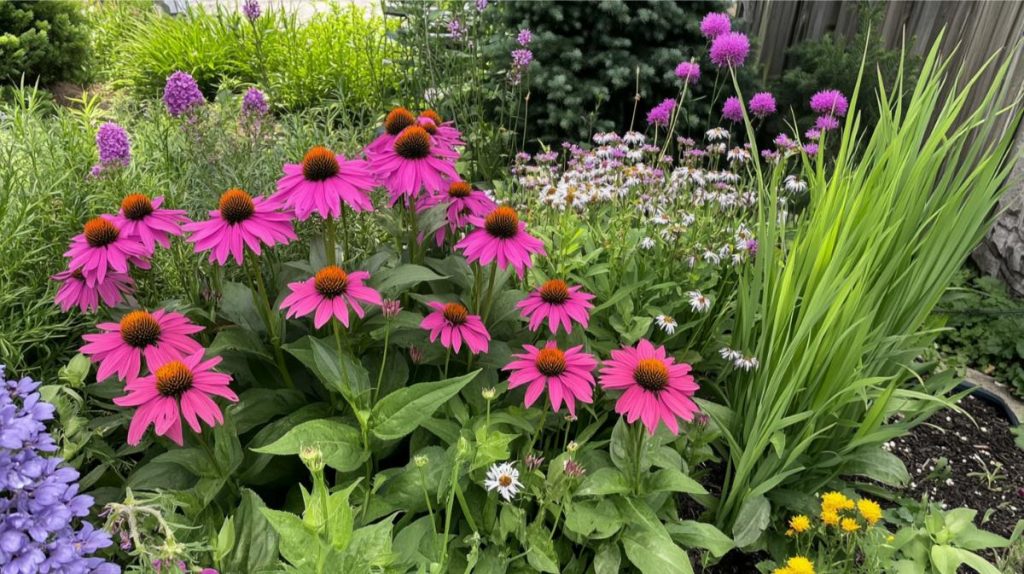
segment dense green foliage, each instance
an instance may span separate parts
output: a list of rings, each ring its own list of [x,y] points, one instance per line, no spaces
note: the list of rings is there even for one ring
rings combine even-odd
[[[43,85],[50,85],[58,81],[79,81],[85,76],[85,67],[89,54],[89,32],[82,10],[82,3],[74,1],[48,1],[42,2],[2,0],[0,4],[0,82],[18,84],[24,75],[25,82],[31,84],[37,81]]]
[[[596,3],[578,2],[536,2],[513,0],[503,3],[504,17],[512,29],[529,28],[533,31],[535,64],[531,67],[528,133],[531,140],[539,139],[549,144],[566,139],[587,139],[591,134],[602,131],[623,130],[631,126],[641,131],[646,127],[646,112],[665,98],[678,97],[680,82],[674,75],[675,65],[695,57],[703,69],[701,85],[693,90],[706,96],[687,105],[688,117],[682,124],[684,133],[703,131],[712,104],[710,96],[716,83],[716,73],[706,58],[706,41],[699,31],[700,18],[707,12],[718,10],[722,4],[716,1],[686,2],[630,2],[615,0]],[[634,99],[639,89],[640,101]]]

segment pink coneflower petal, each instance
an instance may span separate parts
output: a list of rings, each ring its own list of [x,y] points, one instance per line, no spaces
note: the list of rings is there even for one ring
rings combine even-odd
[[[246,245],[256,254],[260,254],[262,245],[271,246],[288,243],[297,238],[292,227],[290,215],[277,211],[275,204],[253,196],[240,189],[230,189],[221,196],[218,210],[210,211],[210,220],[185,224],[182,229],[191,233],[188,241],[194,244],[195,253],[210,251],[209,260],[224,266],[232,256],[240,266],[243,262]]]
[[[200,331],[202,327],[192,324],[182,314],[160,310],[151,313],[137,309],[124,315],[119,323],[100,323],[97,327],[102,332],[83,335],[86,344],[79,351],[89,356],[92,361],[99,364],[97,380],[101,381],[116,373],[120,379],[129,381],[137,377],[141,370],[143,357],[147,358],[147,366],[152,372],[154,364],[160,363],[202,350],[202,346],[189,336]]]
[[[124,273],[110,272],[106,274],[104,281],[95,283],[92,287],[88,285],[81,270],[68,270],[52,275],[51,279],[61,283],[54,300],[63,312],[67,312],[72,308],[77,306],[82,312],[90,312],[95,311],[99,308],[100,300],[108,307],[113,307],[117,305],[123,300],[124,296],[133,293],[135,285],[130,275]]]
[[[114,221],[115,217],[106,215],[89,220],[84,226],[83,233],[74,237],[64,256],[69,258],[68,271],[79,271],[89,288],[105,282],[108,273],[127,273],[129,263],[146,266],[145,260],[152,254],[140,241],[126,235]]]
[[[180,236],[183,232],[180,226],[190,222],[184,210],[162,209],[163,197],[150,198],[142,194],[130,194],[122,200],[120,211],[112,220],[121,230],[126,237],[140,241],[149,253],[153,252],[157,243],[167,249],[170,245],[169,235]]]
[[[442,345],[447,348],[453,349],[456,353],[460,351],[464,342],[472,354],[486,353],[489,348],[490,336],[479,316],[469,314],[467,309],[459,303],[452,303],[430,302],[429,305],[434,311],[428,314],[420,323],[420,327],[430,332],[430,341],[434,342],[440,337]]]
[[[371,168],[379,180],[384,183],[391,197],[388,205],[393,205],[401,200],[413,203],[424,190],[428,193],[436,193],[445,189],[448,181],[457,180],[458,176],[453,163],[458,157],[458,152],[435,144],[426,130],[417,124],[406,127],[396,136],[388,147],[367,149]]]
[[[674,358],[668,356],[664,346],[656,347],[646,339],[640,341],[634,349],[629,347],[611,351],[612,358],[602,364],[599,384],[607,391],[625,390],[616,402],[615,411],[625,416],[628,423],[633,423],[639,419],[651,435],[655,432],[660,422],[674,434],[679,433],[678,417],[690,422],[698,409],[691,397],[698,387],[690,373],[690,364],[676,363]]]
[[[347,273],[335,264],[322,268],[314,277],[304,281],[289,283],[290,293],[281,303],[280,308],[286,311],[286,317],[306,316],[314,312],[314,326],[319,329],[334,317],[348,328],[350,319],[348,309],[350,305],[358,317],[362,318],[365,314],[359,302],[381,306],[383,301],[379,292],[364,285],[369,276],[368,272],[360,271]]]

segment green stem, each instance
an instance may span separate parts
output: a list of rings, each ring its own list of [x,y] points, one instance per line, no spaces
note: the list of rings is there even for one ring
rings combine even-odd
[[[485,325],[493,302],[493,293],[497,266],[497,262],[491,264],[491,268],[489,276],[485,302],[483,309],[482,321]]]
[[[347,212],[346,205],[342,201],[341,210],[341,217],[343,233],[343,260],[348,261],[351,257],[349,239],[349,231],[347,221]]]
[[[336,223],[332,217],[327,217],[325,221],[324,247],[328,265],[336,265]]]
[[[270,336],[277,366],[288,388],[294,388],[294,382],[287,368],[281,345],[281,341],[274,318],[275,314],[272,308],[263,278],[259,257],[254,254],[250,253],[246,261],[251,262],[250,280],[254,283],[258,294],[257,303],[261,310],[263,318]]]
[[[450,358],[451,354],[451,349],[446,347],[446,353],[444,366],[443,379],[448,379],[448,371]]]
[[[641,495],[641,470],[643,453],[646,435],[642,424],[634,424],[634,428],[636,435],[636,448],[634,474],[634,487],[636,495]]]
[[[376,404],[376,403],[382,383],[384,371],[387,363],[391,325],[391,321],[388,319],[386,326],[383,355],[375,387],[372,396],[372,404]]]

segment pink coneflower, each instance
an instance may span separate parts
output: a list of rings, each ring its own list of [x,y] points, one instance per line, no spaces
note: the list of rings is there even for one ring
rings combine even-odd
[[[743,121],[743,110],[742,105],[738,97],[734,96],[730,96],[725,101],[722,108],[722,116],[727,119],[734,122]]]
[[[462,181],[455,181],[450,183],[447,193],[432,194],[418,205],[418,211],[424,211],[440,204],[447,203],[448,207],[446,213],[448,226],[443,226],[435,232],[435,240],[438,246],[442,245],[447,231],[454,232],[458,229],[469,225],[471,217],[484,217],[497,206],[484,192],[473,188],[470,183]]]
[[[603,363],[600,375],[600,385],[606,390],[626,390],[616,401],[615,411],[626,416],[627,422],[632,424],[639,418],[650,434],[654,434],[660,419],[673,434],[679,434],[678,417],[690,422],[699,408],[690,398],[699,387],[690,374],[691,366],[685,363],[676,363],[674,358],[667,356],[664,346],[655,348],[650,341],[643,339],[636,346],[611,351],[612,358]]]
[[[417,125],[417,119],[410,110],[404,107],[395,107],[387,115],[383,123],[384,132],[365,148],[367,155],[373,155],[384,151],[392,146],[395,139],[405,128],[413,125]]]
[[[692,84],[696,84],[700,78],[700,67],[698,63],[689,61],[685,61],[680,63],[679,63],[675,69],[675,76],[687,83]]]
[[[170,246],[169,235],[180,236],[183,232],[180,225],[190,222],[184,210],[162,209],[163,197],[150,198],[142,194],[130,194],[122,200],[120,210],[113,220],[127,238],[136,239],[142,243],[148,252],[153,252],[156,243],[165,248]]]
[[[83,232],[73,238],[69,248],[63,255],[69,258],[69,271],[80,270],[88,286],[93,287],[103,282],[110,271],[127,274],[129,263],[148,268],[145,259],[150,253],[143,244],[122,233],[120,228],[113,221],[113,216],[104,216],[91,219],[84,225]]]
[[[713,39],[723,34],[730,32],[731,28],[731,20],[727,13],[716,13],[712,12],[705,15],[700,24],[700,29],[702,33],[706,38]]]
[[[261,252],[261,244],[272,246],[279,243],[285,244],[297,238],[292,227],[290,216],[277,210],[261,197],[254,197],[238,188],[226,191],[219,200],[219,208],[209,212],[210,220],[187,224],[182,228],[192,234],[187,240],[195,245],[194,252],[210,251],[209,261],[224,265],[231,255],[240,266],[243,262],[246,245],[258,256]]]
[[[452,122],[444,122],[441,116],[436,112],[432,110],[422,111],[417,119],[417,124],[425,129],[431,137],[431,139],[436,145],[451,149],[465,145],[465,142],[461,139],[462,135],[460,131],[452,126]]]
[[[476,354],[488,351],[490,337],[480,317],[476,315],[470,315],[466,307],[458,303],[443,303],[434,301],[427,304],[435,311],[428,314],[420,323],[420,327],[430,332],[430,341],[434,342],[440,335],[442,345],[447,348],[453,349],[457,354],[460,350],[464,341],[472,354]]]
[[[363,160],[350,160],[322,146],[316,146],[309,150],[300,164],[285,164],[283,170],[285,175],[277,181],[277,191],[268,201],[283,206],[292,211],[299,220],[306,221],[314,211],[323,218],[337,218],[341,216],[343,202],[356,212],[373,211],[370,192],[376,184],[374,176],[367,162]]]
[[[438,192],[446,189],[448,181],[457,180],[458,176],[454,166],[454,161],[459,155],[455,151],[433,143],[430,134],[420,125],[412,125],[404,129],[394,140],[391,146],[371,155],[370,162],[372,169],[388,190],[391,197],[388,205],[393,205],[403,198],[415,199],[424,189],[428,192]]]
[[[143,356],[151,372],[156,365],[202,350],[202,346],[189,336],[202,330],[201,326],[194,325],[181,313],[158,310],[152,313],[142,310],[135,310],[124,315],[118,323],[99,323],[96,327],[103,332],[82,335],[87,344],[81,347],[80,352],[89,356],[93,362],[99,363],[97,380],[102,381],[115,373],[123,380],[133,380],[140,373]]]
[[[129,427],[128,445],[137,445],[150,424],[154,425],[157,435],[168,437],[179,445],[183,445],[181,417],[185,418],[192,430],[197,433],[201,432],[200,419],[211,427],[224,422],[223,413],[211,397],[219,396],[236,403],[239,397],[229,388],[232,376],[211,370],[222,361],[218,356],[203,362],[204,351],[200,349],[186,356],[168,359],[153,365],[152,374],[129,381],[125,386],[126,396],[112,399],[117,406],[137,407]]]
[[[536,253],[546,255],[542,241],[525,232],[525,223],[520,221],[515,211],[507,206],[499,206],[492,211],[484,218],[470,217],[470,220],[477,228],[456,244],[455,248],[462,251],[470,263],[477,261],[481,265],[487,265],[496,260],[499,268],[503,270],[510,265],[515,268],[518,277],[522,279],[526,268],[532,266],[531,254]]]
[[[821,132],[834,130],[839,128],[840,124],[838,120],[834,116],[828,115],[822,115],[817,117],[815,124],[815,127]]]
[[[744,34],[735,32],[729,32],[715,37],[710,48],[710,58],[714,64],[720,67],[742,67],[750,49],[750,45],[748,37]]]
[[[580,286],[569,287],[564,280],[553,279],[544,283],[517,304],[523,318],[528,318],[530,331],[536,331],[547,318],[549,331],[555,334],[561,325],[568,334],[572,331],[573,320],[586,328],[589,321],[589,309],[594,307],[590,301],[596,296],[580,291]]]
[[[523,385],[528,385],[525,396],[525,406],[529,409],[535,402],[546,388],[555,413],[560,409],[563,398],[570,414],[575,416],[575,402],[592,403],[592,392],[595,381],[592,373],[597,363],[593,356],[582,351],[582,346],[572,347],[564,351],[559,349],[556,342],[548,341],[542,350],[532,345],[523,345],[525,353],[512,355],[517,359],[504,366],[503,370],[512,372],[509,377],[509,388],[513,389]]]
[[[847,99],[839,90],[831,89],[817,92],[810,98],[810,106],[815,113],[822,115],[827,115],[840,117],[844,117],[848,111],[849,103]]]
[[[362,271],[347,273],[336,265],[329,265],[317,272],[315,276],[303,281],[289,283],[290,294],[282,301],[280,308],[287,311],[287,317],[306,316],[315,311],[314,326],[319,329],[334,316],[344,325],[349,327],[349,314],[348,307],[352,307],[358,317],[362,318],[366,315],[359,301],[375,305],[382,305],[382,298],[379,292],[363,284],[369,277],[369,273]]]
[[[128,274],[113,272],[108,273],[103,281],[90,286],[86,282],[81,270],[67,270],[51,276],[52,280],[62,282],[56,294],[55,301],[64,313],[77,305],[83,313],[98,310],[100,298],[107,307],[113,307],[120,303],[124,295],[132,293],[134,289],[134,282]]]
[[[772,94],[768,92],[760,92],[752,96],[749,103],[749,107],[752,114],[757,117],[763,118],[775,113],[777,108],[776,100]]]

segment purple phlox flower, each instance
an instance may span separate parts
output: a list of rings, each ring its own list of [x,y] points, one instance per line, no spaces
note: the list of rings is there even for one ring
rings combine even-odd
[[[176,71],[167,78],[163,99],[169,114],[177,118],[193,107],[204,104],[205,100],[194,78],[188,73],[181,71]]]
[[[253,22],[259,18],[261,14],[261,7],[258,0],[245,0],[242,10],[246,18],[251,22]]]
[[[122,126],[112,122],[108,122],[101,125],[96,134],[95,139],[99,154],[100,166],[105,167],[119,165],[125,166],[129,164],[131,159],[131,149],[129,136]]]
[[[533,38],[532,33],[528,28],[525,28],[520,30],[517,36],[517,41],[520,46],[527,47],[531,43]]]
[[[448,23],[447,27],[449,35],[452,39],[461,40],[465,35],[466,31],[461,22],[457,19],[453,19]]]
[[[744,34],[736,32],[727,32],[714,38],[711,45],[710,52],[710,58],[715,65],[719,67],[742,67],[750,49],[750,43],[748,37]]]
[[[846,97],[839,90],[831,89],[816,92],[810,99],[810,106],[815,113],[822,115],[827,115],[839,117],[844,117],[848,111],[849,103]]]
[[[738,97],[734,96],[730,96],[724,103],[722,109],[722,116],[727,119],[734,122],[738,122],[743,120],[743,107]]]
[[[488,0],[476,0],[475,5],[478,12],[482,12],[487,8],[488,4]]]
[[[670,120],[671,115],[675,108],[675,100],[672,98],[667,98],[649,111],[647,117],[647,123],[656,125],[667,126]]]
[[[711,12],[705,15],[700,24],[700,29],[703,35],[709,39],[713,39],[721,35],[731,31],[731,20],[728,14]]]
[[[256,87],[250,87],[243,96],[242,109],[242,115],[249,117],[261,117],[267,114],[269,108],[264,93]]]
[[[776,112],[776,100],[772,94],[768,92],[760,92],[752,96],[749,103],[749,107],[752,114],[757,117],[762,118],[766,117]]]

